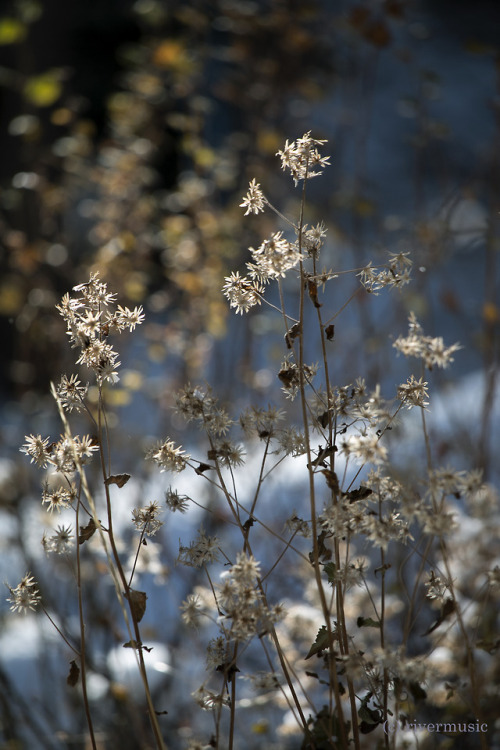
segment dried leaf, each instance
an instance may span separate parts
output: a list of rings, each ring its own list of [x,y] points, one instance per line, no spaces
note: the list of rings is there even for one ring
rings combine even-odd
[[[320,655],[321,653],[329,648],[330,641],[329,636],[327,629],[324,624],[319,630],[314,643],[311,646],[308,653],[305,658],[306,660],[310,658],[314,655]],[[337,638],[336,633],[332,633],[332,640],[336,640]]]
[[[202,475],[203,473],[204,472],[208,470],[213,469],[213,467],[208,464],[200,462],[199,466],[195,469],[195,473],[198,475]]]
[[[123,644],[123,647],[126,648],[131,648],[136,649],[140,647],[137,641],[133,640],[131,640]]]
[[[455,612],[456,608],[454,599],[447,598],[442,606],[440,613],[437,619],[423,635],[423,636],[427,636],[439,627],[451,614]]]
[[[322,305],[318,299],[318,287],[316,283],[312,279],[308,279],[307,283],[309,296],[313,303],[316,308],[320,308]]]
[[[336,566],[334,563],[330,562],[324,565],[324,570],[328,577],[328,582],[333,585],[335,583],[336,577]]]
[[[80,670],[75,660],[70,661],[70,670],[67,679],[67,684],[72,687],[76,686],[79,680]]]
[[[78,542],[80,545],[87,541],[92,537],[95,532],[97,527],[93,518],[90,519],[86,527],[80,526],[80,533],[78,537]]]
[[[292,368],[282,368],[278,373],[278,377],[284,385],[286,387],[290,387],[292,383],[295,378],[295,370]]]
[[[124,474],[112,475],[106,478],[105,483],[107,485],[116,484],[121,489],[129,480],[131,475],[126,473],[122,473]]]
[[[323,561],[331,559],[332,555],[332,551],[326,547],[324,541],[327,536],[327,531],[322,531],[317,538],[317,547],[318,559]],[[314,549],[309,554],[310,563],[314,564]]]
[[[146,609],[146,604],[147,596],[145,592],[138,591],[130,589],[128,597],[131,609],[133,615],[138,624],[142,619],[145,613]]]
[[[370,618],[365,618],[361,616],[357,618],[357,626],[360,627],[371,627],[380,628],[380,622],[373,619],[369,617]]]
[[[327,339],[327,340],[332,341],[334,338],[335,331],[335,327],[332,323],[325,328],[325,332]]]
[[[365,486],[361,485],[358,489],[353,490],[344,494],[344,497],[351,503],[361,500],[365,499],[370,496],[374,492],[369,488]]]
[[[336,473],[328,469],[322,469],[321,472],[326,478],[327,486],[337,495],[339,491],[339,482]]]
[[[288,331],[285,335],[285,341],[288,349],[292,349],[292,341],[300,335],[301,329],[300,323],[295,323]]]
[[[245,533],[246,537],[248,534],[250,529],[254,524],[254,519],[250,517],[247,520],[243,525],[243,529]]]
[[[330,411],[326,411],[318,417],[318,421],[322,428],[324,429],[328,426],[330,419]]]

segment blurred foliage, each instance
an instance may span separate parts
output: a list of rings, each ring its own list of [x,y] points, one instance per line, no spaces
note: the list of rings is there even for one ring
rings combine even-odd
[[[153,371],[162,372],[167,401],[172,385],[215,375],[224,387],[233,381],[234,367],[224,353],[237,347],[237,374],[249,380],[267,327],[259,313],[245,321],[246,335],[225,340],[228,310],[220,292],[224,275],[240,266],[246,248],[277,227],[267,215],[243,223],[239,202],[253,176],[285,211],[297,204],[281,205],[284,182],[274,175],[275,153],[285,141],[314,127],[316,136],[329,138],[334,166],[327,189],[310,190],[312,220],[327,221],[333,263],[343,269],[381,259],[385,247],[411,251],[420,268],[410,295],[391,310],[372,317],[362,294],[356,297],[356,320],[346,325],[345,378],[355,378],[363,368],[374,381],[383,378],[390,341],[383,320],[405,319],[408,305],[420,316],[455,324],[468,354],[475,348],[487,367],[497,358],[499,322],[494,205],[498,195],[499,151],[494,140],[464,166],[453,138],[453,116],[442,104],[447,82],[425,57],[430,30],[423,0],[308,2],[301,0],[219,0],[184,3],[180,0],[108,0],[100,4],[77,2],[61,13],[56,0],[9,0],[0,14],[0,118],[5,154],[0,169],[0,332],[6,349],[0,376],[2,393],[17,396],[46,394],[48,382],[69,366],[63,360],[62,331],[52,308],[62,294],[97,267],[127,303],[146,305],[146,351],[140,354],[145,376],[147,356]],[[485,283],[471,302],[441,273],[452,253],[480,241]],[[496,46],[478,36],[463,38],[463,56],[494,61]],[[404,184],[390,182],[394,164],[391,139],[396,132],[402,144]],[[373,153],[384,149],[389,171],[374,173]],[[374,101],[386,97],[384,129]],[[396,86],[390,69],[403,70],[403,87]],[[366,345],[362,349],[349,327],[357,325]],[[268,370],[259,381],[267,384],[272,376]]]
[[[156,362],[172,352],[186,365],[182,377],[194,375],[203,365],[204,348],[199,345],[199,335],[219,336],[225,331],[226,307],[220,295],[221,279],[243,243],[237,197],[241,194],[250,172],[262,173],[294,123],[290,116],[290,101],[304,109],[327,90],[332,73],[332,50],[328,30],[333,18],[314,3],[296,3],[292,14],[287,2],[250,3],[218,1],[214,3],[138,2],[118,9],[132,42],[111,36],[114,16],[87,5],[83,37],[100,22],[100,35],[109,30],[113,66],[118,61],[119,73],[103,96],[104,124],[100,124],[98,101],[89,102],[74,85],[83,79],[77,67],[86,65],[87,48],[68,66],[68,42],[59,38],[77,21],[82,25],[83,7],[70,11],[67,27],[48,31],[55,10],[35,3],[12,2],[9,14],[0,19],[0,39],[12,52],[1,72],[10,159],[3,169],[0,202],[0,230],[2,235],[0,306],[6,338],[11,338],[3,384],[17,390],[44,389],[60,367],[59,330],[50,313],[61,291],[86,276],[88,267],[97,267],[131,303],[145,302],[154,322],[149,327],[150,355]],[[49,33],[52,46],[61,50],[55,65],[45,68],[39,40]]]

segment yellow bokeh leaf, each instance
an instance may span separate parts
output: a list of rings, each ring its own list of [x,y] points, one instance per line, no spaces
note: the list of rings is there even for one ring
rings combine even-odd
[[[16,43],[25,38],[26,34],[26,27],[20,20],[13,18],[2,18],[0,21],[0,45],[6,45]]]
[[[133,391],[137,391],[141,389],[144,379],[142,374],[138,371],[129,369],[122,372],[121,379],[124,387],[128,389]]]
[[[483,306],[483,317],[487,324],[494,324],[500,321],[500,308],[491,302],[486,302]]]
[[[107,403],[114,407],[120,407],[127,406],[131,401],[131,395],[129,391],[123,388],[116,387],[114,388],[110,388],[106,393]]]
[[[60,72],[56,70],[51,70],[37,76],[30,77],[27,81],[24,87],[24,95],[27,100],[36,106],[41,107],[48,107],[55,103],[61,95],[62,91],[62,86],[60,78]]]
[[[267,734],[269,731],[269,722],[263,719],[253,723],[251,729],[253,733],[258,735]]]

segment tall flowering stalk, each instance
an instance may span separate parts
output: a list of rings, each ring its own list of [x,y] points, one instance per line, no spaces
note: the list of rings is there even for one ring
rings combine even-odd
[[[105,388],[118,382],[119,356],[111,341],[113,334],[134,330],[144,319],[142,307],[131,309],[116,304],[116,295],[110,292],[97,273],[92,273],[88,282],[75,286],[74,295],[66,294],[57,308],[66,324],[70,345],[79,352],[75,363],[86,369],[97,390],[97,406],[95,410],[87,403],[89,382],[84,384],[76,374],[62,376],[58,385],[51,387],[65,431],[55,443],[38,435],[29,435],[22,449],[38,467],[52,469],[60,478],[60,484],[54,488],[44,487],[42,500],[50,512],[70,508],[75,511],[75,532],[69,527],[60,526],[54,535],[42,540],[47,553],[68,554],[76,540],[76,576],[80,626],[80,646],[76,651],[78,657],[68,679],[76,683],[81,674],[83,694],[92,747],[97,748],[86,688],[86,633],[81,569],[82,557],[81,547],[97,532],[100,537],[116,592],[129,634],[129,644],[135,651],[145,694],[152,729],[157,748],[164,746],[148,683],[139,623],[145,612],[146,595],[132,588],[135,563],[131,576],[127,579],[115,539],[110,488],[114,485],[122,487],[130,477],[126,474],[112,475],[112,460],[107,422]],[[96,453],[99,458],[105,502],[106,524],[101,523],[99,510],[85,472],[85,466]],[[154,502],[148,508],[134,510],[133,523],[141,531],[136,560],[144,537],[152,534],[160,522],[157,517],[160,508]],[[88,417],[96,437],[73,435],[67,415],[73,411],[84,412]],[[10,592],[14,599],[19,596],[18,587]]]
[[[418,408],[423,414],[429,403],[428,382],[413,375],[398,386],[395,399],[384,400],[378,385],[369,390],[363,378],[346,386],[335,385],[340,374],[332,369],[332,350],[335,333],[334,322],[342,311],[324,312],[325,288],[347,273],[319,267],[326,230],[323,223],[310,227],[305,223],[306,193],[309,180],[320,175],[330,159],[320,153],[325,143],[307,133],[278,152],[283,170],[289,171],[296,187],[301,183],[301,205],[297,219],[289,219],[274,207],[254,179],[240,205],[248,216],[272,209],[288,228],[291,237],[279,230],[250,251],[245,274],[235,271],[225,278],[223,292],[233,310],[242,315],[263,304],[276,309],[266,298],[267,285],[277,283],[287,353],[277,373],[286,399],[299,401],[300,427],[284,426],[282,410],[251,408],[239,417],[246,436],[257,435],[264,445],[261,468],[250,508],[239,501],[234,471],[243,460],[240,450],[227,439],[220,441],[215,424],[222,424],[224,434],[232,426],[228,417],[216,418],[221,412],[211,394],[192,387],[178,397],[178,411],[190,421],[197,420],[207,433],[210,442],[209,463],[188,458],[177,469],[191,468],[222,491],[242,536],[242,548],[254,581],[252,589],[236,597],[237,608],[233,611],[233,582],[225,583],[222,592],[211,584],[220,621],[220,636],[209,648],[208,665],[226,675],[222,688],[217,694],[203,686],[194,697],[204,709],[215,710],[219,722],[223,705],[230,710],[229,746],[233,748],[237,660],[243,644],[261,634],[255,624],[255,603],[264,603],[268,613],[273,611],[266,599],[264,583],[276,564],[264,576],[252,553],[255,527],[280,539],[256,514],[265,479],[276,467],[268,464],[271,455],[305,457],[310,508],[305,520],[294,513],[285,526],[290,533],[279,559],[290,549],[301,555],[294,541],[301,536],[312,541],[307,558],[313,573],[318,607],[324,621],[306,657],[321,659],[327,678],[305,671],[328,688],[327,704],[319,709],[311,698],[311,680],[299,675],[287,659],[281,640],[287,618],[281,604],[262,631],[268,634],[275,649],[277,665],[266,651],[273,674],[280,669],[289,707],[304,735],[303,748],[362,748],[364,735],[378,729],[382,746],[390,747],[388,732],[379,732],[393,715],[399,717],[404,690],[419,697],[432,674],[423,656],[411,659],[404,651],[411,631],[404,631],[401,649],[394,654],[388,635],[389,610],[388,601],[389,552],[399,545],[412,547],[408,555],[421,554],[420,573],[408,606],[407,623],[415,617],[417,591],[424,570],[431,567],[433,551],[440,548],[447,573],[449,600],[439,624],[460,608],[452,587],[444,537],[453,528],[452,515],[443,497],[438,502],[429,494],[416,503],[408,500],[416,494],[392,477],[387,437],[402,410]],[[412,313],[408,338],[398,337],[393,346],[406,356],[420,357],[425,368],[448,367],[460,345],[445,346],[442,339],[426,336]],[[386,288],[400,289],[410,282],[412,263],[408,253],[391,253],[385,265],[354,270],[366,292],[376,295]],[[375,575],[379,582],[378,601],[373,597],[367,577],[368,559],[353,556],[357,545],[364,538],[379,554]],[[353,630],[350,600],[353,587],[365,589],[371,614],[359,616]],[[195,624],[208,612],[198,595],[191,595],[183,606],[185,622]],[[180,562],[205,566],[204,541],[181,550]],[[285,299],[282,280],[291,275],[297,277],[298,303],[296,310]],[[306,361],[314,331],[310,318],[311,307],[315,318],[320,364]],[[473,657],[467,645],[470,685],[476,685]],[[373,655],[364,654],[365,644],[359,633],[371,631],[377,635],[365,639]],[[476,715],[480,716],[480,704],[473,698]],[[248,626],[241,631],[241,618]],[[415,528],[421,529],[415,543]],[[176,447],[170,466],[180,449]]]

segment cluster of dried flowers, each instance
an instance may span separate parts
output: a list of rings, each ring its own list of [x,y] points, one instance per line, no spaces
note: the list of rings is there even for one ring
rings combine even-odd
[[[222,537],[199,528],[196,539],[179,546],[177,562],[207,575],[209,586],[196,585],[180,607],[182,622],[198,628],[202,622],[211,630],[205,659],[210,676],[191,696],[202,709],[214,711],[218,747],[222,708],[231,712],[229,746],[233,748],[236,677],[250,648],[262,648],[270,672],[257,671],[255,688],[276,692],[278,704],[291,710],[309,748],[313,739],[326,748],[335,736],[335,747],[361,747],[359,734],[378,730],[380,738],[389,716],[404,720],[409,695],[416,704],[425,694],[424,685],[440,683],[432,662],[424,652],[412,655],[407,647],[419,615],[418,597],[441,609],[424,636],[432,640],[445,622],[457,622],[447,637],[458,653],[460,633],[468,655],[458,679],[471,690],[470,704],[477,713],[475,660],[470,656],[476,624],[461,607],[460,596],[473,600],[473,593],[457,589],[449,540],[458,522],[457,498],[485,517],[495,500],[479,471],[460,472],[452,468],[436,469],[430,461],[410,486],[394,474],[388,437],[400,411],[421,409],[425,443],[430,452],[424,417],[429,403],[429,383],[423,377],[424,368],[448,367],[460,345],[445,346],[442,339],[426,335],[414,315],[410,315],[408,337],[398,337],[393,347],[405,356],[421,359],[422,374],[398,385],[394,399],[385,399],[378,384],[369,388],[362,377],[346,385],[332,385],[326,344],[333,340],[333,326],[323,322],[318,294],[340,275],[332,270],[318,271],[317,262],[326,234],[323,223],[310,228],[303,221],[303,205],[298,223],[290,221],[291,240],[278,230],[251,252],[245,277],[236,272],[225,278],[223,292],[236,312],[243,314],[265,301],[266,284],[279,284],[291,271],[299,278],[300,306],[294,316],[281,309],[287,350],[277,374],[286,399],[300,401],[303,422],[289,425],[285,411],[274,406],[250,406],[234,420],[208,387],[187,385],[175,395],[176,414],[203,430],[209,445],[205,456],[198,460],[168,436],[147,453],[160,471],[175,474],[188,470],[222,496],[232,526],[241,532],[240,546],[226,551]],[[87,283],[76,287],[77,297],[65,296],[58,308],[66,323],[71,346],[80,350],[77,363],[90,369],[99,388],[118,379],[119,356],[108,340],[111,333],[134,329],[144,318],[142,308],[122,308],[95,273]],[[51,512],[74,507],[80,501],[74,476],[101,446],[90,438],[64,435],[56,443],[39,435],[29,435],[22,450],[39,468],[56,470],[63,479],[59,486],[45,484],[42,499]],[[310,500],[297,512],[291,508],[283,529],[275,530],[258,512],[266,478],[286,459],[301,460]],[[325,142],[307,133],[278,152],[283,168],[289,171],[295,184],[319,175],[329,160],[319,153]],[[411,261],[407,253],[396,253],[383,266],[355,271],[366,291],[376,294],[384,287],[401,289],[410,281]],[[306,608],[271,597],[267,585],[276,566],[291,553],[297,555],[296,581],[301,580]],[[135,572],[142,544],[157,549],[149,539],[161,535],[160,503],[152,502],[132,511],[132,523],[141,538],[132,566]],[[65,412],[86,410],[87,385],[75,375],[63,376],[54,394]],[[303,301],[309,299],[316,311],[323,354],[320,363],[305,363]],[[28,573],[16,588],[9,587],[11,608],[19,613],[35,609],[41,599],[34,578]],[[254,179],[241,204],[246,216],[274,208]],[[62,525],[42,542],[47,552],[69,553],[74,535],[71,527]],[[193,500],[170,486],[164,495],[167,509],[184,514]],[[276,546],[277,558],[267,569],[253,553],[263,538]],[[484,586],[492,600],[500,588],[498,565],[486,570]],[[128,588],[126,595],[139,619],[144,615],[146,595]],[[255,476],[244,469],[240,480],[237,469],[260,450],[262,458]],[[249,505],[241,501],[242,487],[254,484]],[[301,670],[300,661],[317,658],[317,668]],[[412,557],[419,558],[409,581],[405,567]],[[405,547],[403,562],[393,576],[391,560],[400,561],[401,545]],[[118,475],[104,481],[121,485],[129,475]],[[79,542],[95,529],[80,528]],[[329,707],[319,708],[326,689]],[[406,625],[397,618],[406,607]],[[242,443],[233,436],[238,428],[243,434]],[[398,646],[388,642],[395,631]],[[218,569],[221,582],[212,581]]]

